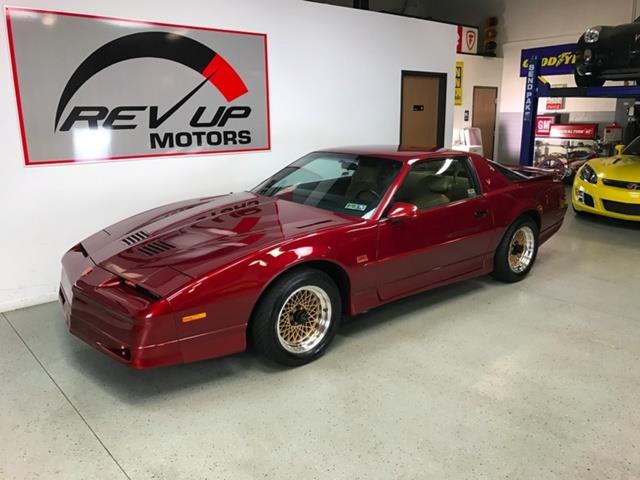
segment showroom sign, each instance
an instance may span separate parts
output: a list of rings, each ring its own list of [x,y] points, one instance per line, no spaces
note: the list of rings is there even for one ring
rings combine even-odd
[[[597,134],[598,124],[554,124],[555,117],[551,116],[538,116],[536,120],[536,127],[535,134],[539,137],[546,137],[564,139],[581,139],[590,140],[595,139]]]
[[[549,134],[549,137],[564,139],[595,139],[597,132],[598,124],[556,124],[551,126]]]
[[[455,82],[454,103],[455,106],[461,106],[463,103],[463,82],[464,62],[460,61],[456,62],[455,78]]]
[[[540,116],[540,115],[536,117],[535,130],[535,136],[549,136],[550,134],[552,125],[554,125],[556,118],[555,116]]]
[[[26,165],[157,156],[203,154],[236,151],[265,150],[270,149],[266,36],[261,34],[182,26],[8,7],[6,15],[25,160]]]
[[[458,53],[477,54],[478,48],[478,29],[474,27],[462,26],[457,26],[457,39],[456,52]]]
[[[520,73],[520,77],[526,77],[529,67],[530,59],[535,56],[540,59],[541,68],[538,74],[547,76],[556,75],[573,74],[576,61],[576,44],[564,44],[562,45],[555,45],[546,47],[527,49],[521,50]]]

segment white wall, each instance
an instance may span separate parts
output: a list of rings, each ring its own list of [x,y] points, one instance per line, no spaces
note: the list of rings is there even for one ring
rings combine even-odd
[[[397,144],[399,136],[401,69],[445,72],[449,75],[447,106],[453,106],[454,47],[457,36],[452,26],[295,0],[189,0],[179,4],[152,0],[95,2],[76,0],[21,0],[19,5],[180,24],[262,32],[268,34],[272,140],[272,152],[183,157],[64,166],[24,168],[12,82],[5,21],[0,22],[0,205],[0,311],[54,299],[57,290],[60,256],[75,242],[113,222],[142,210],[175,200],[247,189],[292,160],[313,149],[344,144],[388,143]],[[446,138],[451,139],[453,108],[447,107]],[[434,44],[452,46],[448,48],[417,48]]]
[[[502,92],[500,101],[501,121],[500,130],[501,140],[499,154],[502,162],[507,163],[517,161],[519,154],[525,82],[524,78],[519,77],[521,49],[576,42],[580,36],[588,27],[596,25],[615,25],[632,21],[635,17],[638,0],[538,0],[534,2],[527,0],[507,0],[501,21],[499,50],[504,58],[502,82]],[[575,119],[571,121],[582,121],[586,118],[592,118],[596,121],[612,121],[615,115],[616,103],[615,99],[578,99],[566,99],[564,112],[574,112]],[[551,76],[547,78],[551,83],[575,86],[572,74],[565,76]],[[539,111],[544,111],[545,102],[541,99]]]
[[[498,100],[500,97],[503,59],[499,58],[491,58],[479,56],[457,54],[456,61],[464,62],[463,77],[463,83],[462,106],[454,106],[453,129],[453,139],[457,139],[457,132],[459,129],[472,126],[473,112],[473,92],[475,86],[494,87],[498,87]],[[498,133],[499,111],[497,111],[496,126],[496,136],[494,142],[494,159],[498,160],[497,154],[499,137]],[[469,110],[469,121],[464,121],[464,111]]]

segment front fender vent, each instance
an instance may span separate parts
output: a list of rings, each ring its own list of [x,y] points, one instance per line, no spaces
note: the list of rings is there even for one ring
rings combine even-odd
[[[148,238],[149,234],[142,230],[131,234],[121,239],[122,243],[130,247]]]
[[[166,252],[176,247],[163,241],[159,240],[157,241],[153,241],[149,243],[145,244],[138,249],[140,252],[148,256],[154,256]]]

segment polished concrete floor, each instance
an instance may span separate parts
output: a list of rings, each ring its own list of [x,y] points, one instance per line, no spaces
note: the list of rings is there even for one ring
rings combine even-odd
[[[315,479],[640,479],[640,226],[593,219],[576,219],[570,211],[562,231],[541,249],[536,267],[524,282],[508,286],[483,278],[422,294],[347,321],[327,355],[311,365],[291,370],[274,367],[252,353],[189,365],[142,372],[124,369],[67,334],[56,303],[3,314],[0,318],[0,439],[0,478],[87,479]]]

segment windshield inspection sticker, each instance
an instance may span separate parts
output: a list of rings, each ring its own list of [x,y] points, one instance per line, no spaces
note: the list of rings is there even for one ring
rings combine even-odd
[[[361,211],[366,211],[367,205],[365,204],[352,203],[348,203],[345,205],[345,209]]]

